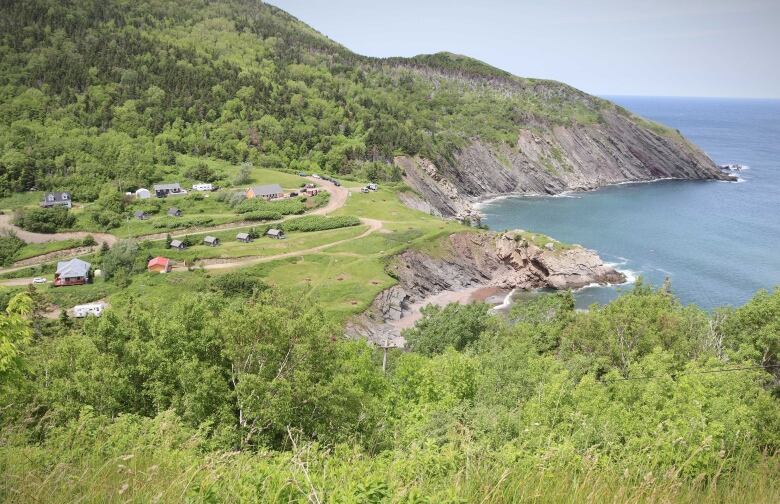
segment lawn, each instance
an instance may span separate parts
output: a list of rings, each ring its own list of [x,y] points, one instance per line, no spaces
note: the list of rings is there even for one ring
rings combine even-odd
[[[37,206],[43,198],[43,192],[39,191],[29,191],[31,192],[14,193],[9,196],[0,198],[0,210],[7,211],[11,211],[22,207],[33,206]]]
[[[189,168],[201,162],[205,162],[220,178],[213,184],[223,187],[231,187],[234,179],[240,167],[223,160],[210,159],[185,155],[178,155],[177,160],[177,166],[169,168],[169,172],[166,176],[166,181],[180,182],[183,188],[188,189],[195,183],[203,181],[185,178],[184,174]],[[294,189],[300,187],[306,180],[296,175],[266,168],[252,167],[250,181],[246,186],[278,183],[285,189]],[[240,188],[244,188],[244,184]]]
[[[18,251],[14,257],[14,261],[18,261],[57,251],[78,247],[83,245],[83,240],[73,239],[69,239],[67,240],[46,242],[42,243],[28,243]]]

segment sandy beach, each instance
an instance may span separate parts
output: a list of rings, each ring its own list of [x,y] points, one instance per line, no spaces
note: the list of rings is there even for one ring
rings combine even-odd
[[[421,309],[426,306],[431,304],[443,307],[451,303],[467,304],[475,302],[486,302],[490,304],[500,304],[509,291],[501,288],[488,286],[479,286],[456,291],[444,291],[438,294],[431,296],[420,302],[411,305],[408,313],[402,318],[398,320],[389,322],[393,326],[401,330],[407,329],[413,326],[421,317]]]

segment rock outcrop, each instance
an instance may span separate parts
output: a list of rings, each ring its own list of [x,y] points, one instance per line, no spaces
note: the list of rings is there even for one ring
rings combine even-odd
[[[634,116],[618,107],[602,109],[599,122],[566,126],[539,123],[538,127],[519,130],[515,145],[491,145],[476,138],[454,155],[451,161],[441,161],[439,165],[419,157],[397,156],[394,162],[403,170],[405,182],[411,187],[441,215],[463,219],[476,216],[472,204],[482,199],[505,194],[555,194],[568,191],[587,191],[614,184],[669,179],[706,180],[733,180],[735,176],[724,172],[700,150],[691,144],[677,132]]]
[[[530,289],[546,287],[556,289],[574,289],[593,284],[618,284],[627,281],[624,275],[602,261],[595,252],[576,245],[564,245],[542,236],[520,231],[502,233],[482,232],[466,232],[450,235],[442,245],[443,253],[433,256],[415,249],[408,249],[395,257],[388,268],[398,280],[398,284],[382,292],[375,299],[370,309],[348,325],[348,334],[360,336],[374,342],[399,341],[400,332],[387,322],[398,320],[408,314],[411,306],[443,291],[455,291],[478,286],[493,286],[508,289]]]

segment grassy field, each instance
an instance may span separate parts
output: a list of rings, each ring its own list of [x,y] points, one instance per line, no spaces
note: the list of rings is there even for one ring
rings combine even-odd
[[[188,169],[200,162],[205,162],[220,178],[213,184],[223,187],[233,187],[233,180],[241,167],[222,160],[201,158],[185,155],[178,155],[176,166],[170,168],[165,180],[180,182],[184,188],[188,189],[195,183],[203,181],[186,178],[184,174]],[[253,167],[251,170],[250,181],[247,185],[257,185],[278,183],[285,189],[294,189],[299,187],[307,181],[296,175],[267,168]],[[243,185],[239,188],[244,189]]]
[[[83,240],[73,239],[66,240],[40,243],[28,243],[17,252],[14,258],[15,261],[19,261],[25,259],[53,252],[78,247],[83,244]]]
[[[145,249],[152,256],[164,256],[179,261],[194,261],[198,259],[217,258],[230,258],[254,256],[262,257],[308,249],[345,239],[353,238],[366,231],[367,226],[356,226],[354,227],[307,233],[299,232],[286,234],[287,238],[283,240],[278,240],[267,237],[259,238],[250,243],[244,243],[236,241],[237,230],[208,233],[219,238],[221,242],[219,246],[212,247],[202,243],[203,234],[192,237],[196,244],[183,251],[165,248],[164,241],[149,242]]]

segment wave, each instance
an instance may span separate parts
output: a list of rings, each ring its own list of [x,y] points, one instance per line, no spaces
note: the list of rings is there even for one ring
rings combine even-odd
[[[493,307],[492,310],[496,311],[500,311],[506,309],[510,307],[513,301],[513,296],[518,289],[514,288],[505,296],[501,304]]]

